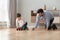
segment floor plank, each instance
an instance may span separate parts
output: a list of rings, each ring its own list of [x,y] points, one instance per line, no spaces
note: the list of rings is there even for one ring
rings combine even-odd
[[[0,40],[60,40],[60,31],[58,30],[52,31],[54,30],[48,31],[44,29],[37,29],[33,31],[31,30],[26,31],[28,30],[24,31],[18,31],[14,28],[10,28],[12,29],[1,29],[0,32]]]

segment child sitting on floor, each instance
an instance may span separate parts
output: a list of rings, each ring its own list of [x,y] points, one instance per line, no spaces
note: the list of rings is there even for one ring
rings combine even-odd
[[[24,30],[28,29],[27,26],[27,22],[24,22],[21,18],[21,14],[19,13],[18,12],[16,20],[16,24],[17,30]]]

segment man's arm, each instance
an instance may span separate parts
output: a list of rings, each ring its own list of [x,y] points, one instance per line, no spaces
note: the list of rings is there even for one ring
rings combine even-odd
[[[48,29],[50,22],[50,20],[49,19],[44,20],[46,21],[46,25]]]
[[[36,26],[35,26],[36,28],[39,24],[39,20],[40,18],[38,14],[37,13],[36,20]]]

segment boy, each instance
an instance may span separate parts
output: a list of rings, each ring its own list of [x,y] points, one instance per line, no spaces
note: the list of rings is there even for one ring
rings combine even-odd
[[[17,16],[16,20],[16,24],[17,30],[24,30],[28,29],[27,26],[27,22],[25,23],[21,18],[21,14],[18,13]]]

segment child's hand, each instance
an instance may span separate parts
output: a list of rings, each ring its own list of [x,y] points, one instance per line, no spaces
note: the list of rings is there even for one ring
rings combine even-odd
[[[40,23],[44,23],[44,20],[42,19],[40,19]]]

